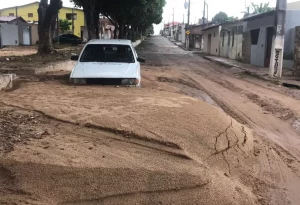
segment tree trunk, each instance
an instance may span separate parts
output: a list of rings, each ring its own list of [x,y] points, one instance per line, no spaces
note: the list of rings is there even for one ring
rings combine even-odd
[[[88,40],[95,39],[99,39],[99,16],[100,12],[98,6],[98,0],[93,0],[95,1],[82,1],[82,4],[84,12],[86,22],[87,26],[88,36]]]
[[[38,54],[42,55],[47,54],[53,53],[54,49],[53,50],[52,39],[52,28],[51,28],[58,12],[62,6],[62,1],[60,0],[51,0],[49,6],[47,0],[41,0],[39,5],[38,12],[39,17],[38,30],[39,39]]]

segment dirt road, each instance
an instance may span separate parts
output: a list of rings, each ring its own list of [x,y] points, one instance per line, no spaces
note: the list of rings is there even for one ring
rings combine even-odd
[[[234,69],[223,68],[198,56],[180,49],[163,37],[152,37],[145,40],[137,49],[139,55],[147,58],[147,63],[142,68],[142,89],[93,86],[71,86],[67,84],[69,70],[21,78],[16,89],[0,94],[0,160],[0,203],[7,204],[196,204],[299,204],[300,174],[300,147],[299,120],[300,110],[298,92],[260,81]]]

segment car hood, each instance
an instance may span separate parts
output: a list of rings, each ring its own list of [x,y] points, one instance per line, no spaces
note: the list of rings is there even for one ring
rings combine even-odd
[[[71,78],[137,78],[138,72],[138,68],[137,64],[133,63],[114,63],[94,62],[78,62],[74,68],[71,75]]]

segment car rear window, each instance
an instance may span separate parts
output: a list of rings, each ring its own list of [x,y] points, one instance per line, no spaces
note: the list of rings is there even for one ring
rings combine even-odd
[[[96,44],[90,44],[85,47],[85,48],[80,59],[80,62],[110,62],[129,63],[133,63],[135,62],[133,54],[133,52],[130,46],[126,45],[116,45]]]

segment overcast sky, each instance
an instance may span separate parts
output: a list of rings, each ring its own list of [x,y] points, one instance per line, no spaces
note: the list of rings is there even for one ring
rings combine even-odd
[[[260,3],[264,3],[269,2],[271,6],[275,8],[276,0],[221,0],[205,0],[208,4],[208,12],[210,21],[214,15],[220,11],[226,12],[229,16],[233,16],[241,18],[243,16],[242,11],[245,11],[245,6],[250,4],[252,2],[257,4]],[[164,9],[163,20],[166,23],[173,20],[173,7],[174,9],[174,20],[181,22],[183,21],[183,14],[186,23],[187,19],[187,10],[183,8],[185,0],[166,0],[167,4]],[[191,0],[191,9],[190,22],[192,23],[197,22],[199,18],[202,18],[203,14],[203,4],[204,0]],[[7,1],[1,0],[0,6],[0,10],[2,8],[8,7],[30,3],[35,1],[33,0],[11,0]],[[72,7],[72,3],[68,0],[63,0],[65,6]],[[162,28],[162,24],[155,26],[156,33]],[[298,0],[286,0],[289,2],[293,2]]]

